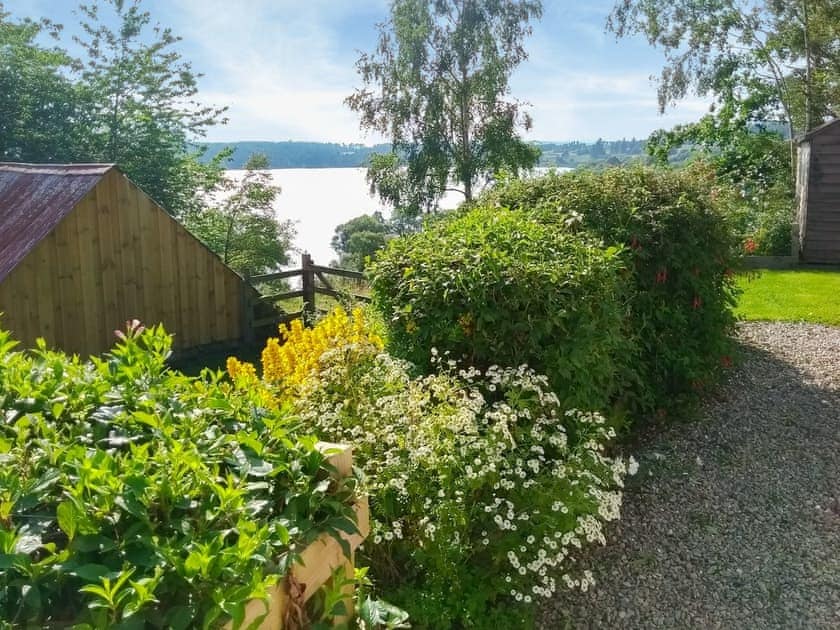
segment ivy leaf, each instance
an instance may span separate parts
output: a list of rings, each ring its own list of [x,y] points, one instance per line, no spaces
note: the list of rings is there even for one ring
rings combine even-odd
[[[79,577],[87,582],[98,583],[102,577],[107,576],[112,573],[111,569],[106,566],[99,564],[90,563],[81,566],[70,572],[70,574]]]
[[[190,627],[196,614],[196,610],[191,606],[176,606],[170,610],[166,616],[166,626],[171,628],[174,630],[184,630],[189,627]]]
[[[78,513],[76,508],[73,503],[67,501],[60,503],[56,510],[58,524],[61,529],[68,537],[72,542],[78,529]]]
[[[384,601],[376,600],[369,597],[362,603],[359,609],[359,616],[361,620],[365,622],[366,626],[372,628],[378,628],[383,627],[389,629],[406,628],[411,627],[407,624],[409,617],[408,613],[403,610]]]

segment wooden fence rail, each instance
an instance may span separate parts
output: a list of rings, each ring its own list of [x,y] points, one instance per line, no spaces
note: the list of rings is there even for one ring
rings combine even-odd
[[[301,268],[253,276],[246,274],[243,279],[256,290],[252,292],[247,291],[243,292],[242,314],[244,342],[252,343],[255,339],[256,330],[285,323],[301,318],[307,326],[312,324],[319,310],[316,304],[316,295],[323,295],[338,299],[347,297],[363,302],[371,301],[367,295],[337,290],[328,279],[328,275],[363,282],[367,279],[362,272],[316,265],[309,254],[305,253],[301,255]],[[259,294],[259,288],[278,280],[294,278],[301,277],[301,285],[299,289],[275,293]],[[280,300],[303,298],[302,310],[293,312],[278,312],[276,306]]]

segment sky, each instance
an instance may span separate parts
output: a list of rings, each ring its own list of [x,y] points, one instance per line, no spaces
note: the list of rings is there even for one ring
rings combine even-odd
[[[205,103],[228,106],[228,124],[209,131],[207,141],[285,140],[375,143],[383,139],[360,131],[357,116],[342,103],[360,82],[354,66],[360,51],[372,51],[377,39],[376,24],[387,19],[389,0],[143,0],[154,19],[183,37],[178,50],[204,75],[199,84],[200,97]],[[690,97],[660,116],[653,77],[662,69],[663,55],[640,38],[619,40],[604,30],[606,19],[614,3],[609,0],[544,0],[544,18],[533,25],[533,34],[525,43],[530,56],[511,77],[511,95],[529,103],[534,128],[526,135],[531,140],[555,141],[642,138],[657,129],[695,120],[709,110],[707,101]],[[48,17],[64,25],[67,36],[76,32],[75,0],[0,0],[14,17]]]

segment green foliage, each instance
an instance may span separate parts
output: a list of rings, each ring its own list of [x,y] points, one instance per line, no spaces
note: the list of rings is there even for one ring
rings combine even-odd
[[[661,74],[658,93],[660,109],[690,94],[712,95],[726,101],[732,94],[769,96],[768,111],[775,110],[788,125],[792,137],[794,129],[806,132],[834,113],[840,98],[840,48],[837,44],[840,27],[840,8],[835,0],[814,0],[791,2],[786,0],[698,2],[694,0],[618,0],[607,25],[620,37],[640,34],[665,52],[666,65]]]
[[[299,142],[295,141],[267,142],[244,141],[235,143],[204,143],[207,148],[206,160],[225,149],[232,148],[233,152],[228,164],[230,168],[243,168],[248,156],[255,152],[267,155],[272,168],[310,168],[369,167],[373,157],[390,159],[391,144],[378,144],[373,146],[319,142]],[[644,140],[634,138],[626,139],[601,141],[607,159],[595,157],[595,144],[577,141],[563,142],[532,141],[540,153],[538,166],[572,167],[599,163],[614,159],[624,162],[644,158]]]
[[[729,354],[736,290],[732,273],[741,245],[730,224],[734,201],[729,187],[718,186],[713,169],[700,163],[691,167],[674,171],[639,167],[611,169],[603,172],[573,172],[562,175],[552,174],[537,179],[509,181],[487,194],[486,202],[531,210],[543,221],[563,230],[571,218],[607,243],[626,248],[630,254],[630,274],[627,278],[632,334],[641,348],[636,367],[640,375],[634,402],[643,409],[670,407],[682,401],[684,396],[712,381],[723,358]]]
[[[431,348],[451,352],[451,358],[484,368],[494,364],[510,366],[524,363],[549,376],[552,387],[564,404],[604,410],[626,384],[632,346],[624,332],[624,295],[620,280],[624,265],[619,247],[604,249],[594,240],[542,223],[526,212],[483,206],[434,222],[418,234],[393,240],[370,269],[374,302],[388,324],[389,350],[426,368]]]
[[[45,48],[38,43],[39,38],[45,36],[57,39],[61,28],[45,20],[38,22],[27,20],[14,22],[0,4],[0,113],[0,160],[29,162],[50,161],[71,161],[77,155],[84,152],[85,138],[79,127],[84,114],[84,95],[68,77],[74,64],[67,53],[57,48]]]
[[[247,600],[266,597],[267,589],[284,575],[300,549],[322,532],[334,534],[353,527],[350,484],[339,487],[328,478],[329,467],[311,437],[298,437],[292,430],[296,422],[255,388],[237,389],[222,380],[221,374],[206,372],[199,378],[187,378],[166,368],[171,340],[160,327],[146,330],[133,321],[109,355],[86,363],[40,347],[28,353],[14,352],[8,333],[0,332],[0,580],[0,618],[20,627],[135,628],[217,627],[228,620],[240,624]]]
[[[229,265],[241,273],[259,274],[272,271],[289,262],[289,253],[295,233],[292,221],[277,221],[275,214],[274,203],[281,190],[272,183],[271,174],[267,171],[268,163],[266,156],[256,154],[246,164],[246,172],[239,181],[224,177],[214,192],[214,197],[219,200],[217,205],[191,212],[183,218],[187,227],[203,241]]]
[[[332,247],[339,255],[339,267],[363,271],[366,259],[371,258],[379,251],[384,248],[389,237],[392,233],[392,228],[379,211],[371,215],[362,215],[336,227],[334,236],[332,240]]]
[[[79,6],[83,36],[74,39],[84,52],[81,86],[90,99],[88,133],[91,139],[94,160],[118,163],[132,180],[171,213],[180,214],[196,206],[195,193],[216,181],[218,164],[212,162],[203,168],[194,160],[191,168],[184,168],[183,160],[190,158],[189,142],[201,137],[209,127],[222,122],[223,109],[201,105],[196,100],[198,76],[174,49],[180,39],[168,28],[153,24],[150,13],[142,10],[139,2],[120,0],[94,0],[89,4]],[[202,176],[190,178],[185,186],[184,178],[191,174]]]
[[[203,195],[218,184],[226,151],[209,160],[199,161],[202,151],[194,145],[210,126],[223,122],[223,110],[199,104],[196,99],[198,76],[174,49],[179,39],[168,29],[152,23],[150,14],[142,10],[139,2],[120,0],[97,0],[80,8],[82,36],[75,39],[74,49],[81,51],[81,57],[74,60],[63,47],[45,48],[38,42],[41,35],[58,39],[62,27],[47,21],[14,21],[0,7],[0,159],[36,162],[116,162],[134,182],[171,213],[178,215],[201,208]]]
[[[362,55],[356,65],[364,85],[346,100],[349,106],[360,114],[362,126],[391,138],[393,154],[375,160],[371,178],[383,198],[409,214],[433,209],[451,181],[459,182],[466,200],[471,200],[477,181],[500,170],[513,171],[535,165],[539,152],[517,135],[519,126],[530,127],[530,118],[522,114],[519,102],[506,100],[511,72],[527,57],[522,41],[530,34],[530,20],[540,18],[543,8],[538,0],[493,1],[397,0],[391,4],[389,21],[379,26],[379,41],[374,53]],[[403,169],[397,156],[406,160]]]
[[[648,152],[662,164],[667,164],[674,151],[687,147],[690,151],[693,159],[700,159],[713,165],[719,180],[734,187],[738,197],[731,209],[731,224],[743,241],[749,244],[750,253],[762,255],[789,255],[791,251],[792,225],[794,218],[794,189],[790,166],[789,147],[780,134],[771,131],[755,120],[762,107],[762,99],[754,96],[744,100],[729,99],[715,114],[709,114],[696,123],[678,126],[669,131],[660,130],[652,134],[648,144]]]
[[[333,348],[322,356],[320,370],[304,383],[293,405],[306,426],[326,439],[353,442],[355,463],[364,474],[370,501],[372,533],[356,556],[369,565],[384,597],[409,612],[414,628],[529,628],[537,600],[550,599],[559,588],[589,589],[592,574],[575,565],[576,548],[590,542],[604,542],[603,523],[618,518],[626,462],[604,456],[604,445],[613,434],[600,415],[566,410],[548,389],[547,379],[526,368],[490,368],[484,373],[439,362],[439,371],[426,377],[411,377],[412,366],[385,354],[372,344],[351,344]],[[382,620],[384,627],[399,627],[402,619],[393,609],[365,603],[361,613]]]

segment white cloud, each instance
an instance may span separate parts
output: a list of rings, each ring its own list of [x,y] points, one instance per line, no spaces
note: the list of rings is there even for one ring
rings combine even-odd
[[[358,118],[342,103],[358,81],[354,67],[356,53],[351,49],[338,49],[335,30],[350,11],[358,10],[364,3],[312,1],[306,3],[284,0],[273,2],[258,0],[249,4],[247,10],[232,10],[228,0],[187,0],[178,6],[185,15],[181,34],[201,49],[200,65],[208,69],[201,95],[203,102],[229,106],[230,125],[213,130],[208,139],[226,141],[252,139],[270,140],[291,139],[353,142],[365,139],[358,127]],[[366,5],[375,7],[383,3],[379,0],[370,0]]]
[[[230,125],[213,130],[209,140],[309,140],[376,143],[381,138],[366,136],[359,130],[358,118],[342,102],[360,82],[353,67],[357,54],[350,41],[370,41],[362,47],[369,48],[374,42],[373,23],[387,14],[387,0],[251,0],[244,9],[228,0],[184,0],[165,9],[178,22],[177,30],[196,51],[189,54],[207,74],[200,93],[204,102],[229,106]],[[568,25],[542,23],[528,44],[532,58],[513,76],[512,94],[531,103],[534,126],[529,138],[561,140],[646,136],[654,129],[694,120],[707,111],[708,102],[698,99],[685,101],[664,116],[658,114],[655,86],[649,76],[659,71],[657,58],[646,49],[645,63],[637,64],[623,57],[625,44],[608,46],[602,25],[606,9],[599,7],[590,14],[579,9],[562,9]],[[370,31],[347,38],[347,26]],[[370,21],[357,19],[363,11]]]

